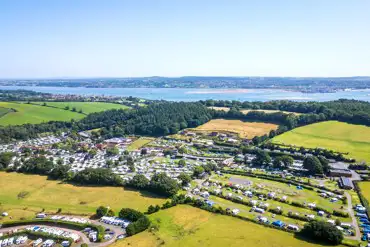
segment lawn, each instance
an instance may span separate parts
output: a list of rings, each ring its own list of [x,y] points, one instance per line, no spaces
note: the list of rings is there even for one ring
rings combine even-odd
[[[141,192],[133,190],[126,190],[121,187],[87,187],[64,184],[59,181],[47,180],[47,176],[30,175],[0,172],[0,211],[7,211],[15,219],[22,217],[34,216],[34,213],[39,211],[43,208],[48,212],[56,212],[60,207],[64,213],[85,214],[93,214],[96,208],[102,205],[109,206],[116,212],[122,208],[127,207],[145,211],[150,204],[163,204],[165,200],[154,196],[153,194]],[[21,197],[19,196],[22,191],[25,196]]]
[[[141,137],[130,144],[127,149],[129,151],[133,151],[138,149],[155,140],[155,138],[145,137]]]
[[[71,108],[76,108],[77,111],[82,110],[83,113],[88,114],[96,112],[99,112],[112,109],[127,109],[131,107],[129,107],[124,105],[111,103],[99,102],[46,102],[47,105],[63,109],[68,106],[71,111],[73,109]],[[31,102],[34,104],[39,104],[41,105],[45,102]]]
[[[227,246],[233,246],[237,247],[242,246],[277,247],[314,247],[319,245],[311,243],[295,238],[293,234],[269,228],[253,223],[244,221],[228,216],[224,216],[210,213],[190,206],[182,205],[181,205],[149,215],[157,231],[140,233],[132,237],[119,241],[112,245],[114,247],[123,247],[132,246],[149,247],[162,245],[170,247],[185,246],[189,247],[202,246],[212,246],[216,247]]]
[[[370,164],[370,127],[360,125],[356,125],[335,121],[327,121],[325,122],[317,123],[297,128],[271,139],[273,143],[301,146],[312,148],[320,147],[340,152],[349,153],[348,157],[354,158],[358,161],[365,161]]]
[[[268,133],[272,130],[276,130],[279,125],[269,123],[255,122],[246,122],[238,120],[215,119],[195,128],[195,130],[202,131],[210,131],[229,132],[236,133],[242,138],[246,138],[250,139],[256,136],[260,136]]]
[[[10,112],[0,118],[0,125],[6,126],[7,125],[21,125],[26,123],[30,123],[34,124],[51,121],[51,120],[60,121],[69,121],[72,119],[78,120],[86,116],[75,112],[67,111],[60,109],[53,108],[22,103],[6,102],[0,102],[0,107],[11,109],[15,109],[15,112]]]

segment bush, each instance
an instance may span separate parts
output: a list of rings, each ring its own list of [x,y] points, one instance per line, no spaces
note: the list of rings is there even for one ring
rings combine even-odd
[[[349,214],[346,212],[334,210],[333,213],[334,216],[337,216],[347,218],[349,217]]]
[[[302,236],[308,237],[315,240],[319,240],[330,244],[334,244],[336,245],[341,243],[343,239],[343,235],[341,231],[336,228],[336,227],[329,223],[320,221],[311,221],[305,225],[301,232]]]
[[[123,208],[119,213],[119,217],[122,218],[126,219],[132,222],[134,222],[141,218],[142,217],[144,217],[144,214],[136,210],[128,208]]]

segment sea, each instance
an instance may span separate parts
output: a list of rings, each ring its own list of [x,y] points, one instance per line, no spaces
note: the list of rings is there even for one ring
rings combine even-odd
[[[328,101],[340,99],[350,99],[361,100],[370,102],[370,89],[358,90],[347,90],[330,93],[306,93],[275,89],[208,89],[186,88],[94,88],[72,87],[50,87],[28,86],[0,86],[0,89],[7,90],[14,90],[21,89],[47,93],[60,94],[96,95],[113,96],[120,96],[125,97],[130,96],[147,99],[156,100],[179,101],[195,101],[211,99],[218,100],[256,101],[286,100],[299,101]]]

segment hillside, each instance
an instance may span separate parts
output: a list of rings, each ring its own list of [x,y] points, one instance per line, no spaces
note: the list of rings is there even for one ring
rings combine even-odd
[[[359,161],[363,160],[370,164],[370,127],[345,123],[336,121],[326,121],[297,128],[287,132],[272,139],[272,143],[302,146],[312,148],[319,147],[345,153],[349,152],[348,157],[352,157]]]

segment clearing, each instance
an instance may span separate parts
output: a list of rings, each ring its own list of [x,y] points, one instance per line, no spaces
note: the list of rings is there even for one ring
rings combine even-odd
[[[309,148],[324,148],[339,152],[350,153],[346,156],[354,158],[358,161],[365,161],[370,164],[370,127],[345,123],[336,121],[326,121],[297,128],[287,132],[272,139],[272,143],[289,145],[302,146]]]
[[[314,247],[319,245],[296,239],[293,234],[269,228],[253,223],[245,221],[228,216],[224,216],[210,213],[200,209],[185,205],[178,205],[178,206],[152,214],[150,218],[157,229],[150,232],[146,231],[129,238],[119,241],[112,245],[114,247],[136,246],[141,247],[158,246],[162,245],[171,247],[184,246],[190,247],[194,246],[253,246],[266,247],[270,246],[279,247]]]
[[[28,175],[16,173],[10,173],[0,172],[0,207],[0,211],[7,211],[14,220],[24,217],[26,218],[33,216],[43,208],[48,212],[54,213],[61,207],[62,213],[85,214],[90,215],[94,213],[97,207],[102,206],[109,206],[116,212],[125,207],[133,208],[138,210],[145,211],[149,205],[155,204],[162,205],[166,199],[159,198],[148,192],[142,192],[134,190],[128,190],[121,187],[113,187],[77,186],[69,184],[64,184],[60,181],[48,180],[46,176],[32,175]]]
[[[10,112],[0,117],[0,125],[6,126],[7,125],[20,125],[28,123],[34,124],[51,121],[51,120],[60,121],[69,121],[72,119],[78,120],[86,116],[77,112],[67,111],[62,109],[58,109],[49,107],[33,105],[29,104],[22,103],[8,102],[0,102],[0,107],[9,109],[13,109],[16,111]]]
[[[251,139],[256,136],[261,136],[268,133],[272,130],[276,130],[278,127],[278,125],[270,123],[256,122],[246,122],[238,120],[214,119],[202,125],[195,128],[195,130],[202,131],[208,131],[229,132],[236,133],[242,138],[246,138]]]
[[[71,110],[76,107],[76,111],[82,110],[83,113],[88,114],[96,112],[99,112],[112,109],[127,109],[131,107],[129,107],[124,105],[112,103],[98,102],[45,102],[48,106],[59,108],[64,110],[66,106],[67,107]],[[44,102],[32,102],[32,104],[37,104],[42,105]]]

